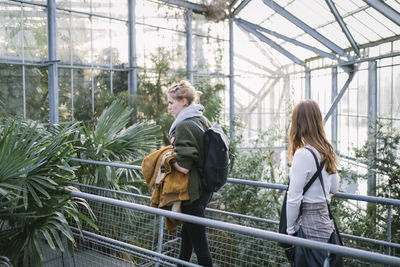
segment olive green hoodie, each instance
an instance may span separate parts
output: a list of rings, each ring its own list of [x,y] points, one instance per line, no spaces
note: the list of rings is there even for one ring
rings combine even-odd
[[[210,122],[203,116],[195,117],[182,121],[178,123],[174,132],[173,136],[175,136],[175,151],[177,155],[177,162],[182,167],[190,170],[189,188],[190,203],[196,200],[200,197],[201,191],[201,177],[203,173],[204,163],[203,133],[190,119],[201,125],[205,129],[210,128]]]

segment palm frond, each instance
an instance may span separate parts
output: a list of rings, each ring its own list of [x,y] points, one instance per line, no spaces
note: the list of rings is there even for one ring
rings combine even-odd
[[[80,215],[80,207],[91,210],[88,205],[82,205],[80,200],[76,205],[71,205],[75,200],[70,196],[71,188],[65,187],[64,182],[75,178],[76,167],[69,164],[70,159],[76,154],[73,145],[79,136],[78,124],[67,126],[52,126],[49,130],[31,121],[8,119],[0,128],[0,247],[0,251],[7,253],[15,266],[40,266],[43,256],[41,236],[53,248],[64,249],[61,241],[64,236],[73,244],[74,239],[68,222],[64,216],[63,210],[68,214],[74,214],[77,220],[87,221],[90,225],[94,225],[90,218]]]

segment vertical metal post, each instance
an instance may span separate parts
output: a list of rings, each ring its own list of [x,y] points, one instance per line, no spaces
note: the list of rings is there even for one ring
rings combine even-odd
[[[164,217],[162,216],[160,216],[159,221],[159,229],[157,249],[157,252],[161,254],[162,253],[163,243],[164,224]],[[159,267],[159,263],[157,262],[155,265],[155,267]]]
[[[187,9],[185,18],[186,20],[186,63],[187,79],[192,85],[193,83],[193,77],[192,58],[192,26],[193,10],[191,9]]]
[[[235,139],[235,133],[234,120],[235,116],[234,97],[234,54],[233,33],[233,19],[231,16],[229,19],[229,86],[230,84],[229,90],[230,94],[229,103],[230,110],[229,108],[230,122],[230,139],[233,140]]]
[[[311,97],[311,72],[310,70],[306,70],[305,75],[305,99],[310,99]]]
[[[376,156],[376,130],[377,108],[377,61],[369,61],[368,66],[368,142],[370,146],[368,150],[368,185],[367,194],[370,196],[376,196],[376,172],[375,174],[376,164],[375,158]],[[372,220],[376,220],[376,207],[375,203],[367,203],[367,213]]]
[[[387,242],[391,242],[391,222],[392,206],[390,205],[388,205],[388,209],[387,222]],[[391,248],[392,247],[388,246],[388,255],[391,255]]]
[[[376,194],[376,175],[374,170],[375,168],[376,141],[376,135],[375,137],[376,130],[377,108],[377,61],[369,61],[368,68],[368,139],[369,143],[373,145],[369,152],[368,159],[369,163],[368,180],[368,195],[375,196]]]
[[[135,11],[135,0],[128,0],[128,20],[129,42],[129,71],[128,79],[129,97],[129,107],[132,108],[134,104],[133,101],[136,95],[137,91],[137,73],[136,50],[136,31],[135,24],[136,20]]]
[[[26,84],[25,65],[25,53],[24,46],[25,48],[24,35],[24,21],[23,23],[24,17],[24,12],[23,5],[22,3],[20,4],[21,10],[20,22],[21,24],[21,42],[22,60],[22,64],[23,62],[22,69],[22,79],[23,99],[23,117],[26,118]]]
[[[338,138],[338,109],[337,107],[333,110],[331,118],[331,139],[335,152],[338,153],[338,148],[337,144]],[[332,67],[332,71],[331,76],[332,76],[331,85],[331,99],[332,103],[333,103],[338,93],[338,74],[337,67]]]
[[[58,105],[58,67],[57,56],[56,33],[56,0],[47,0],[47,10],[48,48],[48,63],[49,61],[48,70],[48,85],[49,99],[50,119],[50,123],[58,123],[59,118]]]
[[[90,29],[91,49],[91,93],[91,109],[92,113],[91,116],[92,120],[94,118],[95,108],[95,95],[94,90],[95,92],[94,73],[94,60],[93,39],[93,16],[89,15],[90,21]],[[93,0],[90,0],[90,14],[94,13],[93,12]]]

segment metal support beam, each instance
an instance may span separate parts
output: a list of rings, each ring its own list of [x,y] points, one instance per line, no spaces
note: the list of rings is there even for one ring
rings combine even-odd
[[[50,119],[50,123],[58,123],[59,118],[58,101],[58,66],[57,55],[56,32],[56,0],[47,0],[47,8],[48,42],[48,59],[49,63],[48,70],[48,85],[49,99]]]
[[[292,14],[282,7],[278,5],[275,1],[271,0],[262,0],[264,3],[276,12],[287,19],[307,33],[322,44],[330,49],[334,52],[342,56],[348,56],[344,50],[334,43],[322,35]]]
[[[244,24],[237,22],[236,24],[241,28],[246,31],[251,33],[257,37],[257,38],[266,43],[271,47],[288,58],[295,63],[304,67],[306,67],[306,64],[301,60],[291,53],[283,48],[278,44],[273,41],[264,35],[252,28]]]
[[[331,124],[331,140],[336,154],[338,154],[338,110],[339,109],[335,108],[332,113]],[[332,67],[331,78],[331,100],[333,104],[338,92],[338,71],[337,67]]]
[[[236,9],[232,12],[232,16],[236,16],[251,0],[243,0]]]
[[[353,48],[354,52],[359,56],[360,56],[360,53],[359,48],[353,37],[347,27],[342,17],[341,16],[332,0],[326,0],[326,2],[334,16],[336,20],[340,26],[343,32]]]
[[[235,104],[234,83],[234,45],[233,26],[234,26],[232,17],[230,17],[229,20],[229,85],[230,83],[229,91],[230,95],[229,97],[229,101],[230,131],[230,140],[234,140],[235,138],[235,128],[234,123],[235,113],[235,109],[234,104]]]
[[[329,58],[334,60],[338,60],[340,62],[344,62],[337,55],[329,53],[309,45],[303,43],[271,30],[265,28],[242,19],[235,19],[237,22],[242,23],[259,31],[264,32],[278,38],[293,44],[300,47],[304,48],[313,52],[320,55],[321,56]]]
[[[235,56],[250,64],[254,67],[260,70],[267,72],[272,75],[277,75],[279,74],[275,71],[258,62],[257,62],[254,60],[244,56],[240,54],[236,54]]]
[[[186,1],[182,0],[158,0],[160,1],[169,4],[175,5],[183,8],[187,8],[192,10],[196,13],[202,13],[206,12],[206,10],[202,5]]]
[[[353,71],[349,72],[349,74],[348,78],[345,83],[338,95],[335,98],[330,108],[325,116],[324,121],[325,124],[329,118],[332,114],[333,112],[336,108],[338,103],[341,99],[348,87],[354,76],[356,72],[356,70],[353,66]]]
[[[187,9],[185,13],[186,25],[186,63],[187,79],[192,85],[193,83],[193,77],[192,58],[192,18],[193,12],[191,9]]]
[[[400,26],[400,13],[398,12],[383,1],[381,0],[362,0],[378,11],[386,17],[395,23]]]
[[[230,4],[229,8],[232,9],[233,7],[239,0],[232,0],[231,4]]]
[[[311,72],[310,70],[306,70],[305,73],[305,99],[310,99],[311,97]]]
[[[136,31],[135,24],[136,20],[135,11],[136,0],[128,0],[128,30],[129,34],[128,38],[129,66],[128,82],[129,94],[129,107],[133,109],[134,102],[137,92],[137,73],[136,50]]]
[[[368,142],[372,145],[368,153],[368,190],[367,194],[371,196],[376,196],[376,175],[374,171],[376,163],[375,161],[376,149],[376,130],[377,108],[377,61],[370,61],[368,65]]]

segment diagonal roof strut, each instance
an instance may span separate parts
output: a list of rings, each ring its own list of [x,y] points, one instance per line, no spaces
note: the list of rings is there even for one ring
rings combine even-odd
[[[245,24],[255,29],[266,33],[274,36],[288,42],[293,44],[304,48],[322,56],[325,57],[335,60],[341,61],[341,60],[338,56],[334,54],[328,53],[315,47],[311,46],[286,36],[265,28],[242,19],[234,19],[241,23]]]
[[[359,56],[360,56],[360,53],[359,48],[352,35],[346,25],[342,17],[338,11],[335,5],[332,0],[325,0],[330,9],[341,28],[344,33],[346,37],[350,43],[355,53]]]
[[[307,68],[306,64],[301,60],[291,53],[283,48],[278,44],[273,41],[264,35],[260,33],[254,29],[246,25],[242,24],[237,21],[236,20],[236,24],[241,28],[246,31],[251,33],[261,40],[262,41],[266,43],[279,52],[297,64]]]
[[[384,1],[376,0],[362,0],[378,11],[386,17],[395,23],[400,26],[400,13],[398,12],[390,6],[385,3]]]
[[[342,56],[348,57],[348,56],[344,50],[334,43],[322,35],[305,23],[292,14],[282,7],[278,5],[275,1],[271,0],[261,0],[265,3],[264,4],[268,6],[276,12],[287,19],[307,33],[322,44],[330,49],[334,52]]]

